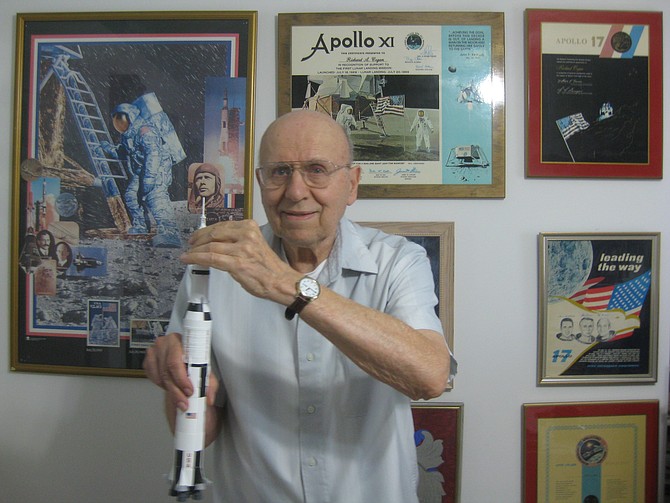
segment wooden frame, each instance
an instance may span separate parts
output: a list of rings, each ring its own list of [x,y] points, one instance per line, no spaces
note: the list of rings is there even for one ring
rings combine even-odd
[[[278,14],[278,114],[305,107],[328,114],[344,125],[353,141],[355,162],[363,168],[359,194],[360,198],[501,198],[505,196],[504,14],[492,12],[430,12]]]
[[[451,350],[454,352],[454,222],[361,222],[362,225],[379,229],[390,234],[402,235],[425,248],[431,263],[438,300],[437,313],[441,321],[445,337]],[[450,383],[448,389],[452,389],[454,383]]]
[[[207,171],[212,181],[206,208],[208,222],[251,216],[253,179],[253,124],[257,12],[106,12],[96,13],[17,14],[12,245],[12,273],[11,366],[12,370],[126,376],[142,376],[141,364],[149,340],[163,330],[184,268],[179,258],[199,220],[189,196],[209,194],[191,174]]]
[[[526,79],[527,104],[526,173],[528,177],[662,178],[663,121],[662,12],[605,11],[528,9],[525,13],[527,66]]]
[[[463,403],[416,402],[411,405],[415,429],[415,443],[417,447],[417,459],[419,466],[419,475],[418,494],[420,503],[431,503],[437,501],[436,496],[441,495],[440,503],[458,503],[460,499],[460,486],[463,426]]]
[[[523,404],[524,432],[524,503],[534,503],[558,501],[576,501],[590,503],[609,501],[607,494],[616,494],[621,501],[636,501],[642,503],[655,503],[657,499],[658,457],[659,441],[658,435],[659,405],[657,400],[639,401],[548,403]]]
[[[613,233],[576,234],[540,233],[539,238],[539,311],[538,378],[539,384],[584,384],[647,383],[656,381],[658,360],[659,233]]]

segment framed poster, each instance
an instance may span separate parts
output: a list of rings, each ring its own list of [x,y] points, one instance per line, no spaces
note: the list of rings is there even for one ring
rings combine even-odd
[[[364,226],[376,228],[390,234],[401,235],[424,247],[430,260],[438,303],[436,311],[441,321],[444,334],[450,349],[454,352],[454,222],[359,222]],[[448,389],[453,389],[453,382],[449,382]]]
[[[278,14],[278,113],[306,108],[330,115],[346,128],[354,148],[354,161],[362,167],[359,198],[501,198],[505,196],[504,43],[504,13],[433,12],[371,13],[349,13]]]
[[[178,257],[186,248],[189,234],[198,226],[200,210],[204,204],[208,223],[251,216],[253,177],[253,99],[255,68],[256,12],[161,12],[105,13],[17,14],[12,241],[12,309],[11,366],[12,370],[109,375],[139,376],[146,346],[163,331],[184,268]]]
[[[644,383],[655,382],[657,378],[659,267],[659,233],[572,234],[540,233],[539,238],[539,309],[538,378],[539,384],[581,384]]]
[[[552,503],[558,501],[589,503],[605,502],[612,503],[657,503],[658,451],[659,445],[658,430],[659,402],[651,401],[630,401],[575,403],[546,403],[524,404],[524,503]]]
[[[420,503],[458,503],[460,499],[460,481],[462,444],[463,404],[443,404],[431,402],[416,402],[411,405],[415,429],[414,439],[417,450],[417,460],[419,467],[419,475],[418,494]]]
[[[525,13],[527,54],[527,104],[526,173],[527,177],[656,178],[662,178],[663,75],[662,66],[662,12],[642,12],[528,9]]]

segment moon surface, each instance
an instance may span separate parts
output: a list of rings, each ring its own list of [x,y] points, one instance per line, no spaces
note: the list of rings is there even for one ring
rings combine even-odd
[[[580,289],[590,274],[593,263],[593,250],[590,241],[580,240],[553,240],[548,242],[547,251],[547,284],[546,288],[549,302],[559,300],[552,297],[570,297]]]

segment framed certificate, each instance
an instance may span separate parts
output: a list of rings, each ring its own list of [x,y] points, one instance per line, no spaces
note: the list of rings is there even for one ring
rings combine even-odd
[[[255,68],[256,12],[129,12],[17,14],[11,284],[11,369],[21,371],[133,376],[143,376],[142,363],[147,346],[163,332],[184,268],[179,258],[204,206],[208,223],[251,217],[253,178],[253,99]]]
[[[663,75],[662,66],[662,12],[650,12],[528,9],[525,13],[527,53],[527,106],[526,173],[528,177],[655,178],[662,178]]]
[[[305,108],[329,115],[345,127],[353,145],[355,162],[363,168],[359,198],[501,198],[505,196],[504,61],[504,19],[502,13],[435,12],[371,13],[348,13],[278,14],[278,113]]]
[[[574,234],[542,233],[539,237],[539,273],[540,277],[539,308],[538,379],[540,385],[563,384],[594,384],[655,382],[657,378],[658,316],[659,233]]]
[[[524,435],[524,503],[553,503],[559,501],[586,503],[606,502],[611,503],[657,503],[658,456],[659,440],[658,436],[659,404],[657,400],[580,403],[545,403],[523,404]]]

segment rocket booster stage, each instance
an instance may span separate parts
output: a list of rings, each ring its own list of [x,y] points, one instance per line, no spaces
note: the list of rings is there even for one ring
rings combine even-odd
[[[190,276],[190,290],[188,307],[183,320],[183,334],[184,362],[194,391],[188,401],[188,409],[184,412],[177,410],[174,440],[175,444],[174,466],[171,478],[172,485],[170,495],[176,496],[178,501],[183,502],[191,496],[197,500],[202,498],[202,492],[209,482],[205,477],[203,471],[204,445],[205,447],[206,395],[209,374],[211,333],[211,319],[208,300],[209,268],[189,264],[187,272]],[[203,214],[201,220],[201,228],[205,226],[204,205],[203,199]]]

